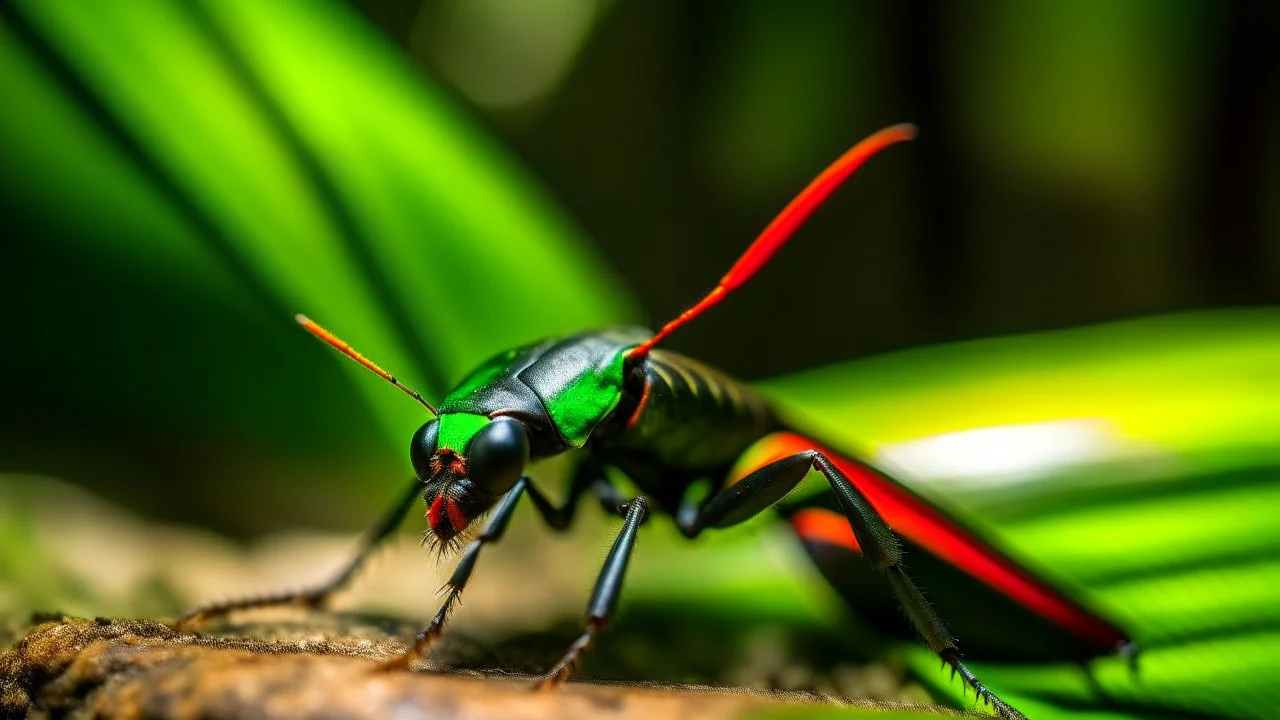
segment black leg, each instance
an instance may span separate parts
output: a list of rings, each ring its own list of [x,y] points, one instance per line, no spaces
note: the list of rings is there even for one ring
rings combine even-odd
[[[861,548],[862,554],[875,568],[886,575],[893,591],[909,620],[925,644],[932,650],[985,702],[991,705],[1004,719],[1025,720],[1024,716],[984,686],[959,660],[960,655],[954,639],[917,587],[904,571],[901,564],[903,553],[901,542],[862,493],[819,451],[809,450],[776,461],[759,469],[718,493],[705,503],[698,514],[681,522],[681,530],[692,538],[704,529],[727,527],[744,521],[773,505],[798,485],[810,470],[817,470],[825,476],[836,496]]]
[[[500,539],[522,496],[527,494],[542,518],[552,529],[563,530],[570,526],[580,495],[589,490],[600,493],[604,487],[617,494],[595,463],[583,463],[576,472],[564,505],[555,508],[527,476],[521,477],[502,499],[482,532],[465,549],[458,564],[444,588],[448,593],[444,602],[430,623],[417,634],[411,647],[403,654],[387,661],[379,668],[383,670],[406,670],[426,654],[433,642],[442,634],[444,625],[471,576],[482,547]]]
[[[429,625],[418,633],[413,644],[406,652],[387,661],[379,668],[383,670],[406,669],[423,656],[435,639],[440,635],[456,601],[470,579],[482,547],[501,538],[523,494],[527,492],[532,496],[538,492],[532,485],[528,477],[521,477],[502,499],[483,530],[465,549],[457,566],[444,587],[448,592],[445,601]]]
[[[415,478],[407,491],[367,534],[364,544],[348,564],[330,581],[312,589],[281,592],[276,594],[237,599],[201,606],[187,613],[175,622],[175,627],[180,630],[188,630],[210,620],[225,616],[235,611],[279,605],[299,605],[310,608],[320,607],[335,593],[347,585],[378,546],[398,528],[408,510],[421,491],[421,482]]]
[[[633,550],[638,529],[648,516],[648,505],[644,497],[637,497],[617,508],[624,515],[624,523],[607,557],[599,575],[588,606],[586,628],[584,632],[573,644],[557,665],[549,671],[538,687],[549,688],[558,685],[572,674],[581,656],[612,617],[619,598],[626,570]]]

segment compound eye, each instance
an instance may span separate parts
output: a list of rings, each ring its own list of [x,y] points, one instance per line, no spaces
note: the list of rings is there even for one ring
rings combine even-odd
[[[439,421],[433,419],[420,427],[413,435],[410,446],[410,458],[413,469],[420,480],[425,481],[431,477],[430,460],[436,452],[439,428]]]
[[[516,482],[529,456],[530,446],[527,432],[521,422],[507,418],[497,418],[484,427],[470,443],[467,453],[470,479],[479,487],[491,495],[505,494]]]

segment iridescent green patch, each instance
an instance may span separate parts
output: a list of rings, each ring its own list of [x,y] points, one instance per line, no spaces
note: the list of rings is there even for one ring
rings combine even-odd
[[[551,399],[544,398],[544,402],[549,413],[566,442],[573,447],[582,447],[595,427],[620,401],[623,389],[625,352],[618,352],[609,364],[602,367],[591,368],[575,377],[573,381]]]
[[[465,413],[445,413],[440,416],[437,449],[450,449],[459,454],[464,454],[470,442],[481,429],[491,421],[487,416]]]

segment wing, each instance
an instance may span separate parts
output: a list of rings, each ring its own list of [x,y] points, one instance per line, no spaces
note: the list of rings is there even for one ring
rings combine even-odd
[[[994,659],[1040,659],[1085,658],[1114,651],[1130,642],[1125,632],[1001,550],[991,541],[874,466],[798,433],[782,432],[768,436],[755,445],[739,468],[743,474],[782,458],[809,449],[822,450],[861,491],[906,544],[908,566],[953,634],[965,639],[961,646],[968,657]],[[860,548],[831,491],[820,491],[781,508],[820,570],[847,601],[883,629],[911,633],[886,583],[860,556]]]
[[[1040,718],[1089,707],[1251,717],[1280,703],[1267,669],[1280,646],[1279,539],[1272,516],[1280,494],[1280,310],[1254,309],[1159,317],[1064,331],[927,348],[803,373],[763,385],[794,422],[845,455],[843,463],[909,544],[908,567],[972,656],[1037,661],[979,665],[979,674],[1015,704]],[[791,508],[791,519],[848,596],[875,615],[897,612],[877,605],[875,585],[851,559],[849,537],[827,516],[820,485]],[[1101,651],[1119,626],[1144,649],[1135,675],[1119,657],[1092,662],[1088,676],[1073,662],[1051,662]],[[900,484],[852,458],[852,449],[890,471]],[[916,657],[925,679],[931,678],[937,663],[925,654]]]
[[[908,545],[908,565],[950,630],[963,639],[965,655],[987,659],[1058,659],[1095,656],[1114,651],[1130,641],[1122,630],[1001,550],[990,541],[875,467],[798,433],[778,433],[763,439],[751,452],[750,466],[760,466],[810,448],[822,451],[850,478]],[[857,609],[878,620],[881,628],[909,630],[896,616],[902,615],[888,592],[888,587],[859,556],[859,546],[833,495],[828,490],[785,505],[782,510],[829,582]]]

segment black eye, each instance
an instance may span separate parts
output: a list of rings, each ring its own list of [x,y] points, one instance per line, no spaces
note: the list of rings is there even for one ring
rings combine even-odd
[[[431,476],[429,461],[436,451],[439,426],[438,420],[431,420],[419,428],[414,434],[411,440],[410,451],[410,460],[416,474],[423,482]]]
[[[522,471],[529,454],[529,441],[524,426],[516,420],[505,418],[497,418],[484,427],[470,443],[467,452],[470,469],[469,474],[472,481],[483,490],[493,495],[503,494],[513,486]]]

